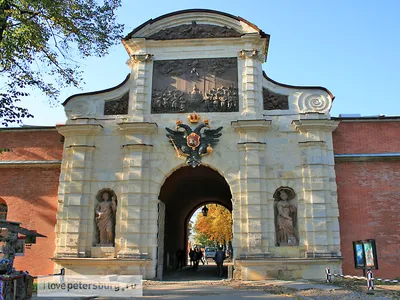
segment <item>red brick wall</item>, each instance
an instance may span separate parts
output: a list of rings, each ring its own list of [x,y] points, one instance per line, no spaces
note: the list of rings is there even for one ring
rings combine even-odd
[[[20,130],[16,131],[0,131],[0,148],[11,148],[13,152],[6,152],[0,155],[0,160],[61,160],[62,158],[63,144],[60,142],[61,136],[55,129],[52,131],[35,131],[31,130],[23,131]]]
[[[341,122],[338,127],[333,133],[333,138],[334,152],[337,154],[360,153],[377,153],[400,152],[400,122],[394,122],[387,121],[383,122]]]
[[[36,230],[48,238],[37,238],[37,244],[32,245],[31,249],[25,249],[25,256],[16,258],[15,263],[16,269],[28,270],[32,274],[36,275],[53,273],[53,263],[50,259],[54,256],[55,244],[55,229],[57,205],[57,198],[60,170],[60,166],[50,167],[0,167],[0,197],[7,203],[8,209],[7,220],[21,222],[21,226]],[[12,148],[13,152],[0,154],[0,160],[61,160],[63,145],[60,141],[60,135],[55,131],[16,131],[8,131],[0,132],[0,148],[5,147]]]
[[[343,257],[343,274],[361,275],[362,271],[354,268],[352,241],[374,238],[376,242],[379,269],[375,271],[375,276],[394,279],[400,276],[400,270],[399,266],[400,254],[400,161],[341,162],[336,162],[335,166],[338,191],[339,217],[341,236],[341,249]],[[400,122],[342,122],[333,134],[335,154],[355,153],[381,153],[400,152]]]

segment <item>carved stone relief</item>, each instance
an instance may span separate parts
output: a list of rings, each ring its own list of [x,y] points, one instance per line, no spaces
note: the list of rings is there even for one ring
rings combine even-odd
[[[104,110],[104,115],[119,115],[128,114],[129,94],[130,93],[126,93],[125,95],[118,99],[109,101],[105,101]]]
[[[275,204],[275,210],[276,245],[279,246],[293,246],[298,245],[297,224],[297,206],[289,201],[293,200],[295,197],[295,193],[293,189],[289,187],[281,187],[276,190],[274,194]]]
[[[331,108],[332,104],[332,100],[330,98],[320,94],[312,94],[307,92],[303,92],[300,96],[298,100],[299,111],[303,113],[309,112],[328,113]]]
[[[238,99],[238,81],[237,58],[218,58],[214,59],[194,59],[176,60],[154,61],[152,101],[152,113],[168,113],[189,112],[193,111],[200,112],[233,112],[238,111],[239,106]]]
[[[207,24],[197,24],[195,20],[190,24],[186,24],[168,28],[162,30],[148,37],[147,39],[160,40],[188,39],[201,38],[210,38],[233,37],[240,37],[242,34],[231,28]]]
[[[117,205],[117,198],[115,193],[112,189],[104,188],[97,193],[96,198],[98,203],[95,209],[96,236],[96,245],[101,246],[114,246],[115,234],[116,215]]]
[[[264,110],[285,110],[289,109],[288,98],[288,96],[275,93],[265,88],[263,88],[263,104]]]

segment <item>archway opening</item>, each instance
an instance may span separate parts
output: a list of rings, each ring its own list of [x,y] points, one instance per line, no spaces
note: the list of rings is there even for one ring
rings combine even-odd
[[[175,269],[176,265],[176,251],[180,249],[184,250],[185,259],[188,257],[188,224],[191,217],[198,208],[211,203],[220,205],[232,212],[232,197],[230,188],[224,177],[214,170],[205,166],[200,166],[195,168],[187,167],[183,167],[175,171],[167,178],[160,191],[159,199],[165,204],[165,218],[163,224],[159,224],[159,233],[161,225],[163,232],[163,251],[158,253],[158,261],[162,257],[164,273]],[[159,240],[159,248],[161,241]]]

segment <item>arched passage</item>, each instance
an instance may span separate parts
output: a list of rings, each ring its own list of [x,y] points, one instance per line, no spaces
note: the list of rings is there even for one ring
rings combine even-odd
[[[209,203],[215,203],[220,204],[225,207],[230,211],[232,211],[231,193],[230,188],[224,177],[214,170],[205,166],[200,166],[195,168],[187,167],[182,167],[171,174],[166,180],[161,188],[159,198],[165,205],[164,242],[163,252],[164,270],[170,263],[169,257],[173,257],[177,249],[186,249],[187,241],[187,223],[188,219],[199,206]]]

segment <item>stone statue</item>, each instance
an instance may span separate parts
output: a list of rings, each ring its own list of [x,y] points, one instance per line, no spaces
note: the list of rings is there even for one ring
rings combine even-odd
[[[275,213],[276,235],[276,241],[278,246],[289,246],[298,245],[298,240],[296,232],[297,214],[297,207],[289,202],[291,200],[295,197],[295,193],[292,188],[286,187],[281,187],[274,192],[274,197],[276,202],[275,207]]]
[[[95,221],[97,226],[98,234],[98,244],[103,245],[109,245],[109,246],[114,244],[115,224],[115,219],[117,204],[115,193],[110,189],[102,189],[98,194],[96,198],[99,202],[95,210]]]

